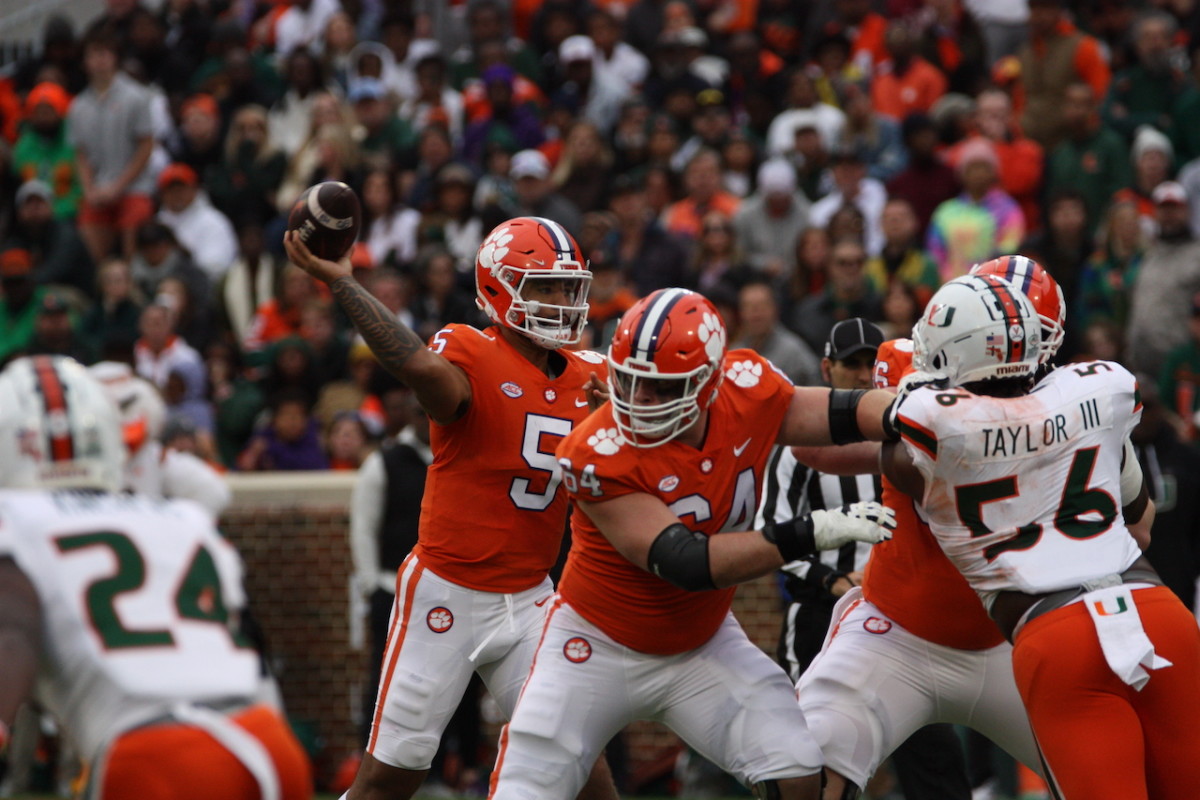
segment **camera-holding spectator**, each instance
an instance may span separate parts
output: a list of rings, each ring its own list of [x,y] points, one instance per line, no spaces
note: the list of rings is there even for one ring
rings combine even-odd
[[[871,82],[871,102],[878,113],[900,120],[914,113],[928,113],[947,88],[946,76],[917,53],[917,40],[909,25],[903,21],[893,21],[888,27],[884,42],[889,57],[878,68]]]
[[[870,254],[877,254],[884,243],[880,220],[887,197],[886,189],[878,180],[868,177],[862,154],[852,145],[843,145],[833,154],[832,167],[834,189],[813,205],[810,214],[810,224],[817,227],[827,227],[836,212],[846,206],[852,206],[860,212],[864,225],[864,242]]]
[[[741,287],[737,295],[737,333],[730,348],[750,348],[768,359],[796,384],[804,386],[819,385],[821,378],[821,362],[815,352],[798,336],[780,323],[780,306],[774,289],[768,281],[752,280]]]
[[[992,143],[981,137],[977,137],[963,144],[958,153],[958,169],[964,189],[962,194],[941,204],[935,211],[928,230],[926,247],[937,264],[941,280],[946,281],[967,274],[972,266],[992,258],[998,253],[1015,252],[1025,233],[1024,217],[1017,203],[998,186],[999,161]]]
[[[827,276],[823,291],[805,298],[794,310],[789,328],[799,333],[813,351],[822,348],[835,324],[850,317],[860,317],[870,320],[879,320],[882,316],[880,296],[872,287],[866,271],[867,254],[860,240],[852,238],[835,239],[826,268]]]
[[[57,284],[68,285],[88,296],[94,296],[95,288],[94,265],[86,246],[71,221],[55,217],[53,209],[53,192],[50,186],[40,180],[30,180],[21,185],[15,196],[15,218],[9,230],[7,246],[21,248],[29,252],[34,261],[34,278],[38,284]]]
[[[277,194],[287,169],[287,157],[271,135],[266,109],[258,105],[247,105],[238,109],[234,116],[224,143],[221,161],[204,175],[205,186],[213,203],[220,211],[237,225],[243,225],[252,220],[265,221],[274,215],[277,204]]]
[[[745,199],[734,218],[737,240],[749,266],[772,279],[789,280],[795,271],[796,261],[795,240],[809,224],[810,203],[802,193],[798,192],[795,170],[789,162],[781,158],[765,161],[758,170],[756,193]]]
[[[136,229],[153,214],[152,192],[154,177],[147,168],[154,145],[150,95],[133,80],[118,71],[119,43],[113,35],[102,29],[91,33],[84,44],[84,64],[89,87],[74,100],[68,113],[67,123],[70,140],[75,149],[83,194],[79,217],[80,232],[95,263],[106,258],[119,240],[124,257],[132,257]]]
[[[304,393],[297,391],[285,391],[273,398],[270,405],[270,422],[257,432],[237,458],[236,468],[242,471],[272,471],[323,470],[328,468],[328,460],[321,445],[318,423],[312,414],[310,401]]]
[[[1128,346],[1127,363],[1136,371],[1159,376],[1167,353],[1188,341],[1188,323],[1191,299],[1200,291],[1200,243],[1195,240],[1189,225],[1189,196],[1179,183],[1167,182],[1157,187],[1153,192],[1158,230],[1142,261],[1133,290],[1127,338]]]
[[[82,194],[82,190],[77,170],[76,154],[67,131],[65,122],[71,100],[70,95],[57,83],[43,82],[32,88],[25,101],[26,122],[11,154],[13,172],[25,181],[38,180],[50,188],[54,216],[58,219],[72,220],[76,215]]]
[[[940,158],[937,151],[939,142],[937,127],[929,116],[918,114],[906,117],[902,125],[902,135],[908,154],[908,166],[887,184],[889,196],[902,198],[909,201],[917,215],[920,231],[924,234],[936,208],[942,203],[956,196],[961,189],[961,183],[955,170]]]
[[[645,179],[637,174],[623,174],[614,179],[610,192],[609,205],[616,219],[616,228],[606,239],[602,245],[626,277],[637,296],[643,296],[659,288],[684,285],[688,282],[688,256],[683,246],[662,227],[649,204]]]
[[[204,270],[211,282],[218,282],[235,260],[237,253],[237,236],[229,219],[212,205],[207,195],[200,187],[199,178],[195,170],[186,164],[175,163],[168,166],[160,173],[158,184],[162,207],[158,214],[158,220],[172,230],[176,240],[189,252],[198,267]]]
[[[940,284],[937,267],[932,258],[920,246],[921,241],[918,220],[911,204],[905,199],[897,197],[887,200],[881,216],[881,227],[884,238],[884,244],[879,254],[868,260],[867,271],[874,289],[881,294],[888,294],[891,287],[898,283],[906,287],[914,294],[919,309],[923,309]],[[907,338],[908,330],[900,334]]]
[[[1081,192],[1087,206],[1089,230],[1095,230],[1102,220],[1111,198],[1121,189],[1131,183],[1130,154],[1121,137],[1103,125],[1100,118],[1098,102],[1093,88],[1085,82],[1075,82],[1066,86],[1062,99],[1063,140],[1049,153],[1045,175],[1044,189],[1049,195],[1066,188]]]

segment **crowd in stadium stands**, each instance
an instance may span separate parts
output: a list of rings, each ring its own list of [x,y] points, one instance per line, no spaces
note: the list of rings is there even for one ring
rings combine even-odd
[[[485,323],[473,304],[475,249],[493,225],[517,214],[551,217],[576,235],[594,271],[588,346],[603,350],[619,315],[639,297],[662,286],[696,287],[719,305],[736,340],[772,358],[799,383],[818,383],[817,352],[835,322],[855,315],[877,321],[889,336],[905,336],[937,286],[998,253],[1019,252],[1041,261],[1063,287],[1068,305],[1066,357],[1117,358],[1153,382],[1189,437],[1200,396],[1200,57],[1200,8],[1189,2],[1032,0],[410,0],[164,0],[152,8],[131,0],[107,0],[103,15],[78,32],[65,19],[49,19],[36,55],[11,66],[0,86],[0,210],[0,361],[33,352],[129,362],[164,393],[175,441],[227,469],[355,469],[377,439],[404,421],[384,399],[394,387],[320,285],[286,261],[281,247],[287,212],[302,189],[321,180],[345,180],[363,200],[364,226],[351,258],[364,284],[422,337],[450,322]]]

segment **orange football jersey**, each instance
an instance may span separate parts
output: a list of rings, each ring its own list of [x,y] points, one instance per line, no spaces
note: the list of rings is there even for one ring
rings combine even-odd
[[[882,502],[897,513],[897,526],[891,539],[874,545],[864,575],[862,586],[866,599],[914,634],[936,644],[963,650],[982,650],[1001,644],[1003,637],[966,581],[944,554],[926,523],[918,516],[913,499],[898,490],[884,477]],[[878,349],[874,377],[876,388],[897,387],[901,377],[912,370],[912,341],[907,339],[885,341]]]
[[[557,451],[571,497],[595,503],[632,493],[645,493],[660,498],[688,528],[710,536],[723,531],[749,530],[753,523],[766,463],[794,393],[791,382],[763,358],[746,349],[727,353],[724,380],[709,413],[708,431],[703,446],[698,449],[674,440],[656,448],[636,448],[620,437],[608,409],[604,407],[563,440]],[[577,509],[572,517],[573,544],[558,591],[577,612],[622,645],[646,653],[666,655],[689,651],[706,642],[717,630],[730,607],[735,588],[695,592],[685,591],[638,567],[617,552],[586,515]]]
[[[554,453],[559,441],[590,413],[583,387],[593,371],[604,381],[607,371],[604,357],[589,351],[557,351],[566,359],[566,368],[555,378],[548,377],[510,346],[494,327],[481,331],[466,325],[451,325],[431,337],[430,348],[463,369],[471,382],[472,399],[465,416],[449,424],[430,423],[433,461],[429,468],[419,524],[418,558],[440,577],[475,590],[509,593],[525,590],[541,582],[558,557],[569,502],[560,485],[562,478]]]

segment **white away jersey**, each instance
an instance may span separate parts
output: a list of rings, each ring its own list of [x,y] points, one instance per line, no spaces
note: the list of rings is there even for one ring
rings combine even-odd
[[[1045,377],[1030,394],[1013,398],[980,397],[960,388],[950,390],[920,389],[904,402],[900,415],[901,438],[924,477],[926,486],[922,507],[943,550],[989,607],[997,590],[1010,589],[1036,593],[1077,586],[1084,581],[1127,569],[1140,553],[1121,516],[1120,475],[1124,440],[1140,418],[1141,403],[1135,378],[1120,365],[1103,361],[1065,366]]]
[[[245,605],[239,556],[217,533],[208,514],[192,502],[86,492],[0,490],[0,557],[11,556],[37,589],[43,612],[44,649],[38,687],[39,697],[66,725],[87,758],[115,733],[163,712],[172,702],[251,698],[257,687],[258,657],[231,632],[231,614]]]

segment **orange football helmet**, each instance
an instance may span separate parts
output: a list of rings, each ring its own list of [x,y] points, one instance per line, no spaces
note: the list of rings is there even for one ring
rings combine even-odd
[[[1037,313],[1042,327],[1042,343],[1039,355],[1039,364],[1047,364],[1058,351],[1063,341],[1066,307],[1062,289],[1045,268],[1032,259],[1018,255],[1008,255],[975,265],[969,273],[973,275],[992,275],[1007,281],[1028,297]]]

